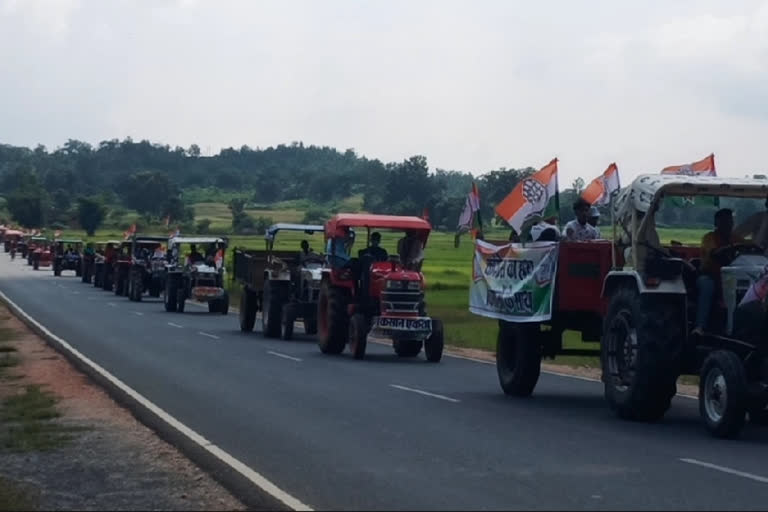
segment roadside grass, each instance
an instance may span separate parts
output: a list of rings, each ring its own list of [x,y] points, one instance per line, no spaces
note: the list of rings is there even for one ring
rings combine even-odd
[[[53,421],[60,416],[55,406],[57,400],[53,394],[37,385],[30,385],[25,387],[23,392],[6,398],[0,407],[0,450],[20,452],[52,450],[61,446],[72,439],[72,434],[82,428],[69,427]]]
[[[38,510],[38,504],[36,500],[31,497],[29,493],[24,491],[21,487],[0,476],[0,512],[26,510]]]

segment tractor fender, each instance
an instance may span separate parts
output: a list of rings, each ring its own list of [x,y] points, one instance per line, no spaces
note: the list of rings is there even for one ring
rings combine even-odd
[[[685,295],[687,292],[681,275],[672,280],[662,280],[658,286],[647,286],[638,272],[631,270],[622,270],[620,271],[610,271],[604,279],[601,295],[602,298],[608,298],[618,288],[622,286],[634,286],[640,294],[668,294]]]

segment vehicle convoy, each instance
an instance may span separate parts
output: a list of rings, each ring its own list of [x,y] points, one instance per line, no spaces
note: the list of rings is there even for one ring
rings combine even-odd
[[[177,236],[168,239],[168,252],[167,273],[164,286],[164,309],[169,312],[184,312],[186,300],[191,299],[207,303],[209,312],[227,315],[229,308],[229,296],[224,287],[225,269],[225,252],[228,244],[226,238],[216,237],[187,237]],[[198,245],[206,247],[205,254],[197,252]],[[189,246],[191,252],[186,257],[183,252],[185,246]]]
[[[318,342],[320,350],[327,354],[340,354],[347,345],[355,360],[364,358],[369,334],[391,339],[396,354],[401,357],[416,357],[424,349],[427,361],[440,362],[443,350],[443,326],[441,320],[427,315],[425,299],[425,279],[420,270],[423,259],[423,253],[431,228],[429,221],[416,217],[358,214],[336,214],[325,225],[326,252],[330,264],[323,272],[318,303]],[[398,254],[389,255],[371,240],[379,241],[380,233],[371,234],[372,229],[406,234],[398,243]],[[350,253],[355,239],[355,228],[364,228],[367,232],[366,246],[353,258]]]
[[[95,261],[96,253],[95,244],[91,242],[85,245],[82,253],[81,264],[82,267],[81,272],[81,279],[83,283],[90,283],[94,277],[95,267]]]
[[[53,257],[50,242],[44,237],[35,237],[37,238],[34,242],[34,248],[31,248],[31,251],[29,255],[29,260],[34,270],[37,270],[41,267],[48,267],[52,265]]]
[[[111,240],[104,243],[101,251],[97,248],[95,260],[95,267],[94,286],[99,287],[106,291],[112,291],[115,279],[114,280],[117,259],[123,245],[124,241],[116,240]]]
[[[27,243],[27,253],[26,257],[28,266],[33,266],[34,254],[38,247],[47,245],[48,241],[46,237],[42,236],[31,236]]]
[[[61,276],[62,271],[67,270],[75,270],[76,276],[80,277],[82,272],[82,262],[81,264],[83,241],[78,239],[56,239],[53,243],[53,271],[55,276]]]
[[[149,293],[150,297],[159,297],[165,287],[166,271],[165,253],[162,249],[162,245],[168,241],[167,237],[142,235],[135,235],[131,238],[129,265],[127,271],[127,279],[125,293],[131,301],[141,301],[145,292]],[[121,268],[121,275],[125,276],[125,270]]]
[[[317,331],[317,304],[324,260],[323,256],[313,251],[300,252],[299,241],[295,250],[276,250],[275,245],[279,233],[302,233],[309,236],[323,231],[323,225],[310,225],[279,223],[268,228],[265,234],[266,250],[248,250],[237,247],[234,252],[234,276],[242,287],[240,306],[240,327],[243,332],[253,331],[257,312],[261,310],[263,332],[266,337],[289,339],[293,336],[294,321],[302,319],[306,334],[314,335]]]
[[[26,233],[21,236],[17,242],[17,251],[19,255],[20,255],[22,259],[27,259],[29,246],[29,241],[32,235],[28,233]]]
[[[579,331],[584,341],[599,341],[605,397],[611,409],[621,418],[642,421],[656,421],[664,416],[676,391],[677,378],[683,374],[700,375],[699,406],[701,417],[709,432],[718,437],[734,437],[741,431],[747,412],[753,422],[765,422],[768,399],[768,339],[764,335],[768,320],[766,297],[748,322],[737,306],[750,286],[768,271],[768,261],[762,248],[751,245],[734,245],[731,261],[720,270],[721,289],[716,295],[708,326],[701,332],[694,330],[701,260],[700,249],[675,242],[661,247],[655,229],[655,213],[664,197],[713,196],[765,200],[768,195],[766,180],[674,175],[641,175],[628,187],[622,190],[614,204],[614,230],[622,233],[616,241],[559,242],[551,320],[519,323],[500,319],[497,346],[497,372],[502,389],[508,395],[527,396],[532,393],[539,377],[541,358],[570,353],[587,354],[589,350],[564,350],[561,337],[565,329]],[[516,248],[520,244],[501,243]]]

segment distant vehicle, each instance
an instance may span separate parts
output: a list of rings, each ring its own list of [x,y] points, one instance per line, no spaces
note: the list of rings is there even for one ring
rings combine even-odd
[[[713,196],[760,199],[768,198],[768,184],[765,180],[674,175],[640,175],[616,199],[616,231],[625,235],[621,241],[559,242],[552,320],[539,322],[511,322],[500,319],[497,346],[497,368],[500,385],[506,394],[526,397],[533,392],[539,376],[542,356],[588,352],[563,349],[562,335],[565,330],[579,331],[585,340],[599,341],[605,397],[611,409],[621,418],[652,422],[664,416],[676,391],[676,381],[681,374],[700,375],[699,408],[704,425],[716,437],[735,437],[742,428],[747,412],[752,421],[762,423],[768,419],[768,347],[764,330],[750,331],[748,323],[739,324],[734,312],[744,295],[768,267],[764,249],[751,245],[734,246],[731,262],[721,270],[722,300],[715,301],[707,332],[699,336],[693,331],[701,248],[676,243],[658,248],[648,234],[655,231],[655,211],[664,196]],[[753,318],[757,325],[768,322],[768,298],[762,298],[762,318]]]
[[[48,244],[47,238],[43,236],[31,236],[27,243],[27,263],[29,266],[33,266],[33,262],[34,256],[36,249],[40,246],[44,246]]]
[[[43,240],[36,240],[34,250],[31,252],[30,257],[34,271],[37,270],[41,267],[48,267],[52,265],[53,259],[53,255],[51,249],[51,245],[49,241],[42,236]]]
[[[11,229],[7,229],[4,233],[3,241],[4,245],[4,252],[9,253],[14,242],[18,243],[23,235],[22,231]]]
[[[186,300],[191,299],[207,303],[209,312],[227,315],[229,308],[229,295],[225,288],[225,253],[228,243],[226,238],[205,236],[187,237],[178,236],[168,239],[167,270],[164,293],[164,305],[167,312],[184,312]],[[184,254],[184,247],[204,246],[204,253],[198,253],[193,257],[189,257]]]
[[[425,280],[420,270],[425,246],[431,230],[430,222],[417,217],[361,214],[337,214],[326,223],[324,233],[328,244],[327,253],[330,264],[323,272],[318,305],[318,342],[321,352],[328,354],[339,354],[347,345],[355,359],[364,359],[368,336],[373,335],[391,339],[396,354],[401,357],[416,357],[424,349],[428,362],[440,362],[444,346],[442,320],[427,315],[425,297]],[[371,229],[405,234],[398,244],[398,254],[388,255],[387,261],[378,261],[369,253]],[[363,228],[368,232],[365,246],[355,258],[349,253],[354,244],[354,228]]]
[[[63,271],[68,270],[75,270],[76,276],[80,277],[82,270],[82,253],[83,241],[79,239],[55,239],[53,245],[53,271],[55,276],[60,276]]]
[[[164,255],[158,258],[154,256],[157,248],[168,242],[167,236],[134,235],[131,240],[131,254],[127,280],[127,295],[131,301],[141,301],[144,293],[148,292],[151,297],[159,297],[165,286],[166,274],[166,264]]]
[[[263,332],[266,337],[281,337],[285,339],[292,339],[294,322],[301,318],[306,334],[314,335],[317,331],[317,308],[324,257],[320,254],[312,252],[304,258],[299,257],[299,240],[295,240],[296,248],[292,250],[276,250],[275,243],[279,233],[301,233],[310,237],[314,234],[323,232],[324,226],[283,223],[278,223],[267,229],[265,234],[266,250],[248,250],[237,247],[234,252],[234,276],[242,288],[240,304],[240,327],[243,332],[253,331],[257,311],[262,311],[262,324]]]

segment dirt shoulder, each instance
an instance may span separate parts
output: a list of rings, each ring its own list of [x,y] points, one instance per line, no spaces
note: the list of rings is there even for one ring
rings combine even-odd
[[[128,411],[121,407],[14,317],[4,306],[0,306],[0,510],[36,509],[51,510],[245,510],[244,506],[209,476],[175,449],[137,421]]]

